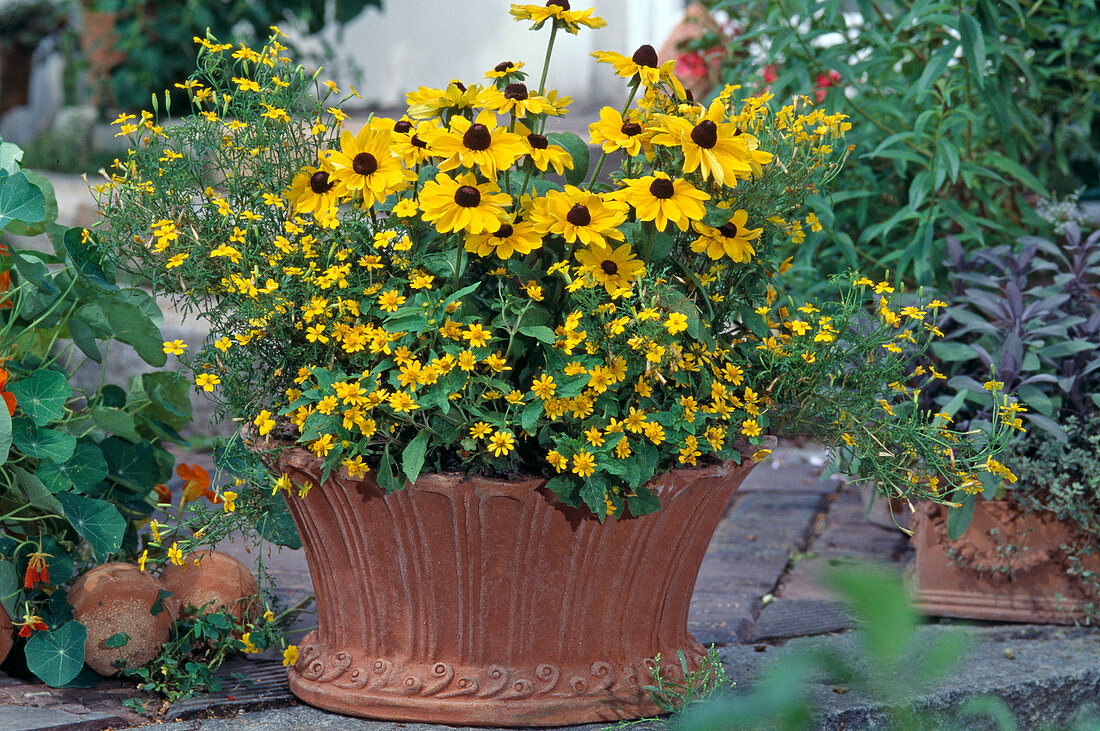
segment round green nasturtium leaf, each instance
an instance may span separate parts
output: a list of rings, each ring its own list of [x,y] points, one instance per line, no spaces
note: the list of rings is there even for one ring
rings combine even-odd
[[[34,633],[27,643],[25,650],[28,668],[40,679],[52,688],[67,684],[77,676],[84,664],[84,648],[87,636],[87,629],[77,621],[70,621],[52,631],[42,631]]]
[[[72,435],[56,429],[37,426],[30,418],[20,417],[12,420],[12,440],[16,448],[33,458],[60,463],[64,463],[72,457],[76,444],[76,439]]]
[[[44,426],[50,422],[61,419],[64,414],[64,406],[73,394],[66,375],[57,371],[39,368],[26,378],[11,384],[7,389],[15,396],[22,411],[39,426]]]
[[[35,474],[52,493],[71,490],[85,494],[108,475],[108,465],[99,446],[90,441],[79,441],[76,446],[72,457],[64,463],[41,462]]]
[[[107,501],[84,497],[70,492],[57,493],[56,497],[61,506],[65,517],[73,527],[90,546],[97,561],[105,561],[109,556],[120,548],[126,528],[126,521],[115,507]]]

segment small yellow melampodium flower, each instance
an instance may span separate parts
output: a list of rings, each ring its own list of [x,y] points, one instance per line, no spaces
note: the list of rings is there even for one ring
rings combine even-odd
[[[489,438],[489,449],[495,457],[500,457],[505,456],[514,450],[515,441],[513,436],[510,432],[504,431],[497,431]]]
[[[272,414],[267,410],[262,410],[258,416],[253,421],[254,425],[258,428],[258,432],[261,436],[265,436],[272,431],[276,424],[275,420],[272,418]]]
[[[568,459],[556,450],[550,450],[546,457],[548,462],[560,473],[568,466]]]
[[[163,344],[163,350],[166,354],[177,355],[182,355],[188,346],[184,341],[178,339],[171,341],[165,341]]]
[[[666,320],[666,326],[669,333],[674,335],[687,329],[687,318],[685,314],[681,313],[671,313]]]
[[[168,551],[168,555],[171,562],[176,565],[183,565],[183,555],[176,542],[174,542]]]
[[[148,559],[148,550],[144,550],[141,556],[138,561],[140,571],[145,572],[145,565]]]
[[[296,664],[299,656],[298,648],[294,645],[288,645],[285,649],[283,655],[283,665],[288,666]]]
[[[470,436],[476,439],[485,438],[493,430],[491,425],[485,422],[482,421],[478,422],[470,428]]]
[[[239,494],[233,491],[225,491],[222,495],[224,512],[233,512],[235,509],[235,500]]]
[[[587,477],[592,475],[595,470],[595,457],[590,453],[585,450],[580,450],[573,456],[573,466],[571,471],[581,477]]]

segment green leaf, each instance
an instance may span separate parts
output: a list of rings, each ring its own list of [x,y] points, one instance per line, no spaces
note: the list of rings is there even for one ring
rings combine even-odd
[[[165,608],[163,603],[165,599],[173,595],[173,592],[162,589],[158,591],[158,595],[150,609],[150,613],[152,616],[156,616],[163,612]]]
[[[27,643],[25,650],[28,669],[49,686],[56,687],[67,684],[77,676],[84,664],[84,649],[87,638],[87,631],[84,625],[73,620],[52,631],[43,631],[34,633]]]
[[[283,546],[296,550],[302,547],[301,539],[291,515],[284,502],[281,501],[270,505],[256,521],[255,525],[258,533],[266,540],[277,545]]]
[[[46,487],[55,494],[64,490],[74,490],[78,492],[86,492],[108,476],[108,465],[100,448],[94,442],[82,441],[77,443],[72,457],[64,463],[46,462],[40,463],[36,473]]]
[[[390,447],[387,443],[377,469],[377,483],[387,495],[404,488],[405,484],[404,481],[398,480],[393,473],[393,459],[389,451]]]
[[[60,292],[53,280],[45,263],[37,256],[22,252],[12,252],[11,261],[22,278],[47,295],[56,295]]]
[[[630,514],[635,517],[639,517],[647,514],[656,512],[660,507],[660,501],[657,495],[647,488],[640,487],[635,490],[636,495],[626,497],[625,501]]]
[[[4,404],[0,404],[0,465],[6,464],[12,444],[13,430],[12,418]]]
[[[38,368],[28,377],[10,385],[7,389],[16,396],[19,406],[38,426],[44,426],[51,421],[60,420],[64,413],[64,406],[73,395],[66,374],[53,370]]]
[[[105,431],[125,438],[135,442],[140,441],[141,438],[136,431],[134,418],[131,414],[119,408],[100,406],[92,408],[92,419],[94,424]]]
[[[521,425],[522,429],[530,433],[537,422],[544,412],[544,403],[540,398],[526,405],[521,413]]]
[[[64,515],[73,527],[89,544],[97,561],[106,561],[109,556],[120,548],[126,528],[126,522],[115,506],[106,501],[82,496],[66,492],[57,494],[57,500],[61,504]]]
[[[151,443],[144,440],[132,443],[120,437],[114,436],[103,439],[99,446],[105,459],[109,475],[120,484],[142,495],[152,489],[160,480],[160,471],[156,458],[155,449]]]
[[[38,459],[45,459],[60,463],[66,462],[73,454],[76,443],[76,438],[69,434],[56,429],[39,427],[30,419],[24,417],[20,417],[12,420],[12,434],[15,447],[29,456]]]
[[[192,419],[192,410],[190,396],[190,383],[181,373],[162,371],[143,375],[132,380],[129,398],[130,403],[148,399],[152,404],[146,405],[142,412],[144,416],[163,422],[175,429],[183,429]]]
[[[23,152],[16,144],[9,142],[0,142],[0,170],[8,175],[14,175],[20,171],[20,166],[19,164],[23,157]]]
[[[160,331],[148,316],[136,305],[124,302],[103,302],[101,307],[115,338],[132,346],[141,358],[151,366],[162,367],[167,361],[167,357],[163,350],[163,342]]]
[[[962,343],[946,341],[933,342],[931,347],[934,355],[944,361],[961,361],[973,359],[979,357],[978,352],[969,345]]]
[[[40,189],[33,185],[21,171],[12,175],[0,178],[0,230],[4,229],[13,221],[20,221],[27,224],[40,223],[46,219],[45,197]]]
[[[582,138],[571,132],[548,133],[548,138],[562,147],[569,153],[573,161],[573,169],[566,171],[565,178],[566,182],[571,185],[578,185],[586,179],[588,172],[590,156],[589,148]]]
[[[947,521],[948,539],[954,541],[961,537],[970,525],[973,516],[976,500],[976,495],[972,494],[968,494],[959,499],[960,507],[956,508],[949,508]]]
[[[131,637],[126,632],[121,632],[113,635],[104,640],[104,646],[108,648],[115,649],[123,647],[130,641]]]
[[[981,90],[985,85],[986,53],[984,36],[982,26],[974,15],[969,13],[961,13],[960,18],[959,29],[961,42],[968,64],[971,77],[977,87]]]
[[[429,434],[426,430],[418,433],[414,439],[407,445],[402,454],[402,469],[409,483],[414,483],[419,476],[424,464]]]
[[[99,350],[95,336],[88,324],[78,316],[74,316],[67,321],[67,325],[69,330],[69,335],[74,344],[87,356],[96,363],[102,363],[102,355]]]
[[[837,566],[825,571],[822,578],[825,585],[839,594],[841,599],[850,607],[861,628],[861,639],[879,666],[890,666],[899,661],[910,642],[917,620],[915,612],[911,609],[899,574],[891,570],[866,565],[856,566]]]
[[[24,469],[18,467],[13,469],[18,489],[26,495],[28,503],[45,511],[59,515],[63,512],[62,506],[44,485],[38,477]]]
[[[92,240],[84,241],[84,227],[73,227],[66,231],[63,238],[63,245],[66,253],[77,271],[82,275],[84,279],[96,288],[106,291],[117,291],[119,288],[103,270],[101,256],[97,253],[92,245]]]
[[[13,561],[0,559],[0,604],[8,614],[11,619],[20,616],[16,610],[22,584]]]
[[[553,330],[548,327],[540,325],[529,325],[518,328],[519,333],[536,339],[543,343],[552,344],[556,342],[557,338]]]
[[[42,193],[44,198],[44,216],[42,221],[32,223],[28,223],[18,220],[10,222],[7,228],[7,232],[19,236],[36,236],[46,232],[49,223],[56,220],[58,212],[58,205],[55,192],[51,184],[46,178],[31,170],[23,169],[22,173],[30,183]]]

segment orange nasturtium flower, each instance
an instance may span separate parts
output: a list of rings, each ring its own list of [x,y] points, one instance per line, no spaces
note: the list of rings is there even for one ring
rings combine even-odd
[[[48,627],[42,619],[42,618],[35,614],[26,612],[22,621],[14,622],[15,625],[20,627],[19,636],[25,638],[30,637],[34,631],[43,631],[48,630]]]
[[[17,400],[15,395],[5,390],[9,375],[6,370],[0,367],[0,395],[8,409],[9,415],[14,415],[17,404]]]
[[[182,491],[181,506],[189,502],[204,496],[213,503],[217,503],[221,500],[210,487],[210,478],[208,472],[200,465],[179,464],[176,470],[177,474],[185,483]]]
[[[53,556],[40,550],[37,552],[31,553],[29,557],[28,564],[25,576],[24,588],[33,588],[37,582],[49,583],[48,567],[45,559]]]

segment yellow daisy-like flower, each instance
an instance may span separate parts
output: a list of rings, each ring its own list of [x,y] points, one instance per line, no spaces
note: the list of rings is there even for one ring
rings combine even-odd
[[[336,206],[338,198],[336,191],[336,185],[329,172],[318,167],[306,166],[293,180],[289,188],[283,190],[283,196],[294,205],[295,211],[299,213],[311,213],[316,216]]]
[[[617,110],[611,107],[604,107],[600,113],[600,120],[589,125],[589,132],[592,143],[601,145],[603,151],[607,153],[622,150],[631,156],[636,156],[644,150],[648,156],[652,154],[653,146],[650,140],[651,134],[634,115],[629,114],[625,117]]]
[[[491,182],[479,183],[473,173],[467,173],[455,179],[442,172],[437,177],[424,185],[419,197],[424,220],[433,223],[440,233],[448,233],[463,230],[472,234],[499,230],[499,219],[503,216],[505,207],[511,204],[511,197],[501,192],[496,184]]]
[[[337,198],[349,197],[357,193],[362,195],[361,205],[365,208],[369,208],[387,198],[390,194],[404,190],[415,177],[415,173],[404,168],[391,150],[392,130],[373,128],[367,124],[355,137],[347,129],[341,133],[341,150],[329,150],[321,153],[322,160],[331,171],[331,178],[335,185],[333,192]]]
[[[612,198],[605,198],[575,186],[567,185],[563,191],[549,191],[545,197],[534,200],[531,216],[532,220],[541,231],[562,236],[569,244],[578,241],[586,245],[606,244],[608,238],[621,241],[626,237],[616,228],[625,221],[629,208],[626,203]]]
[[[530,115],[537,115],[549,112],[556,113],[554,109],[544,97],[529,91],[523,82],[514,82],[506,85],[502,91],[493,86],[485,88],[478,97],[478,105],[501,114],[514,115],[518,120]]]
[[[611,64],[620,77],[632,80],[636,78],[646,87],[652,87],[665,80],[673,85],[680,99],[686,98],[686,94],[681,83],[673,73],[676,63],[675,58],[660,65],[656,50],[650,44],[643,44],[629,57],[610,51],[596,51],[591,54],[598,62]]]
[[[518,220],[513,216],[506,216],[500,223],[495,232],[474,234],[468,237],[465,243],[465,250],[483,257],[493,254],[504,261],[514,254],[524,255],[542,247],[542,236],[528,220]]]
[[[552,0],[545,5],[523,4],[512,4],[510,12],[516,21],[529,20],[533,21],[532,30],[539,30],[547,20],[552,20],[556,26],[572,34],[577,34],[580,26],[596,29],[606,26],[606,21],[602,18],[592,15],[595,8],[575,11],[571,9],[568,0]]]
[[[294,645],[289,645],[284,649],[283,656],[283,666],[291,666],[296,664],[298,660],[299,654],[298,648]]]
[[[544,373],[538,378],[533,380],[531,391],[537,395],[540,399],[545,400],[549,399],[554,395],[557,386],[552,376],[548,374]]]
[[[752,242],[760,237],[763,228],[751,229],[747,227],[748,212],[742,209],[735,211],[729,222],[716,228],[697,222],[693,223],[693,227],[700,236],[690,245],[693,251],[704,252],[712,259],[719,259],[725,256],[736,262],[748,262],[755,253]]]
[[[467,109],[475,106],[478,97],[482,89],[479,85],[472,85],[468,87],[458,80],[452,80],[444,90],[436,89],[422,86],[415,91],[406,94],[406,102],[408,106],[408,116],[414,119],[426,119],[438,116],[445,110],[456,110]]]
[[[493,427],[489,424],[480,420],[470,428],[469,432],[470,436],[476,439],[486,438],[493,430]]]
[[[183,565],[183,555],[181,549],[178,548],[178,543],[174,542],[168,552],[168,556],[171,562],[176,565]]]
[[[203,373],[205,374],[199,374],[196,378],[196,385],[208,392],[212,392],[215,386],[221,383],[219,376]]]
[[[460,166],[471,169],[477,167],[483,175],[491,179],[495,178],[497,172],[508,168],[525,153],[521,137],[497,125],[496,114],[487,109],[479,113],[473,123],[461,116],[452,117],[448,131],[438,135],[431,143],[432,153],[446,158],[439,166],[440,171],[448,171]]]
[[[489,438],[489,449],[495,457],[500,457],[505,456],[514,450],[515,442],[514,437],[510,432],[504,431],[497,431]]]
[[[564,175],[565,169],[572,169],[574,165],[572,157],[565,149],[559,146],[550,144],[548,138],[541,134],[534,133],[522,123],[516,122],[515,131],[522,139],[526,154],[540,171],[545,171],[552,167],[558,175]]]
[[[684,172],[689,173],[698,170],[704,179],[713,179],[720,184],[735,185],[738,178],[744,178],[761,171],[763,165],[770,163],[774,156],[770,153],[758,150],[759,142],[756,137],[742,132],[738,124],[724,121],[725,107],[720,100],[714,100],[701,120],[693,122],[678,116],[658,115],[657,130],[653,137],[653,144],[680,148],[684,156]]]
[[[560,473],[568,466],[568,459],[557,451],[555,450],[550,450],[546,456],[548,462]]]
[[[687,230],[689,223],[703,218],[706,213],[703,201],[710,199],[710,195],[698,190],[685,180],[671,178],[666,173],[658,172],[653,175],[622,181],[625,187],[616,194],[621,198],[633,206],[638,220],[654,222],[658,230],[664,231],[670,221],[682,231]]]
[[[624,243],[616,249],[598,243],[585,249],[579,249],[576,254],[577,261],[584,267],[586,273],[599,284],[603,285],[609,294],[616,296],[630,289],[631,283],[645,274],[645,265],[633,257],[629,244]]]
[[[497,79],[514,74],[518,75],[519,78],[523,78],[525,74],[519,71],[526,65],[522,62],[504,61],[495,66],[493,69],[486,73],[486,78],[493,79]]]
[[[272,416],[271,412],[267,410],[262,410],[258,416],[254,419],[253,423],[257,428],[260,436],[264,436],[271,432],[275,427],[276,423]]]
[[[406,120],[401,120],[394,124],[392,150],[408,167],[413,167],[426,161],[434,155],[429,144],[441,131],[435,122],[418,122],[414,124]]]
[[[171,341],[165,341],[163,344],[163,352],[167,354],[176,355],[182,355],[185,350],[188,346],[184,341],[178,339]]]
[[[579,450],[573,457],[573,466],[571,471],[583,478],[590,476],[594,473],[596,461],[594,456],[585,450]]]

